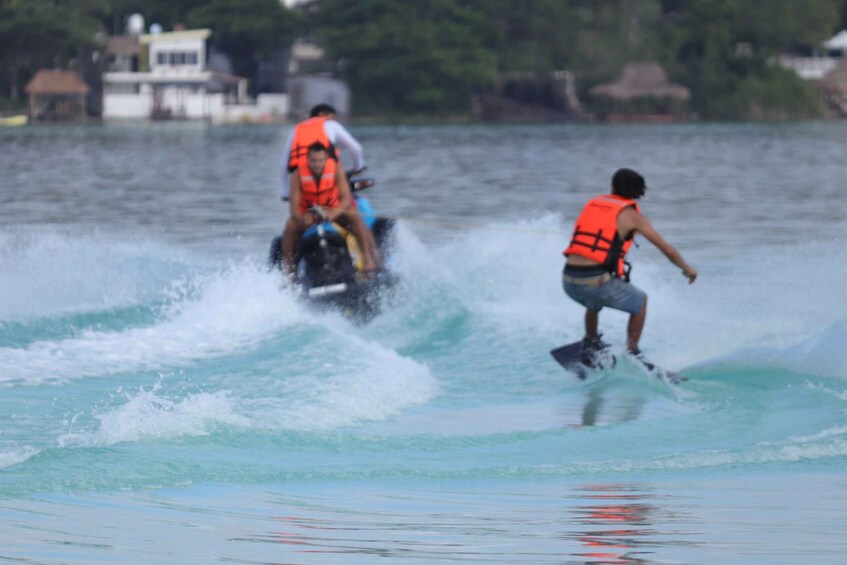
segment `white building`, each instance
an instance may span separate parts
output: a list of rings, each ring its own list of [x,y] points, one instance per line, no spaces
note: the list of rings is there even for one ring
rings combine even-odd
[[[111,39],[107,53],[115,62],[112,72],[104,73],[103,119],[203,119],[218,122],[269,122],[283,120],[288,115],[288,96],[284,94],[260,94],[256,102],[247,97],[247,79],[207,69],[207,41],[211,34],[209,28],[126,36]],[[137,40],[137,60],[132,60],[135,37]]]
[[[780,65],[795,71],[801,79],[819,81],[835,69],[841,59],[847,55],[847,30],[842,30],[830,39],[821,43],[814,56],[810,57],[803,57],[787,55],[782,55],[778,58]]]

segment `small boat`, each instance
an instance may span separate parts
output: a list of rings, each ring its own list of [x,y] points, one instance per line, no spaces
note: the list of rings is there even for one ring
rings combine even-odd
[[[28,115],[13,115],[15,116],[0,117],[0,126],[12,127],[23,126],[28,123]]]
[[[354,237],[339,226],[331,222],[320,222],[311,226],[301,235],[296,248],[296,270],[295,283],[306,301],[316,305],[337,308],[346,316],[357,322],[367,322],[380,312],[383,293],[397,282],[397,277],[388,267],[375,272],[363,272],[360,254]],[[389,266],[393,240],[394,219],[377,216],[367,198],[355,193],[374,184],[373,179],[350,179],[350,185],[353,190],[359,212],[373,234],[385,264]],[[282,246],[282,234],[272,240],[269,259],[270,267],[282,270],[283,261]]]

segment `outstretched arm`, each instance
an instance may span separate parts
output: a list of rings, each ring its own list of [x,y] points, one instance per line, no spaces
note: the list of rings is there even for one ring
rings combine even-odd
[[[621,212],[622,217],[626,213],[628,217],[625,218],[632,226],[636,230],[652,243],[675,265],[682,269],[682,274],[689,279],[689,284],[693,283],[698,276],[698,272],[686,262],[676,248],[667,242],[655,229],[647,217],[633,209],[629,209]]]
[[[289,198],[290,192],[290,183],[289,179],[290,173],[289,169],[290,153],[294,137],[294,130],[289,135],[283,148],[280,165],[281,181],[281,190],[280,194],[282,199],[285,200]]]
[[[328,120],[325,125],[325,132],[332,142],[337,146],[344,149],[352,160],[353,170],[360,170],[364,168],[365,164],[363,149],[360,143],[338,122],[334,120]]]

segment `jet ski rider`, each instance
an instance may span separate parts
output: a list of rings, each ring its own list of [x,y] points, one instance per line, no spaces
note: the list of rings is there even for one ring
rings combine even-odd
[[[365,271],[372,271],[377,268],[378,252],[372,245],[373,239],[369,230],[355,207],[351,190],[345,174],[337,159],[331,154],[331,150],[317,140],[307,148],[295,173],[290,176],[290,216],[284,229],[282,243],[285,274],[292,275],[295,269],[295,251],[297,239],[309,225],[318,221],[337,222],[350,231],[356,239],[362,252],[363,267]],[[322,215],[312,211],[316,206],[321,210]]]

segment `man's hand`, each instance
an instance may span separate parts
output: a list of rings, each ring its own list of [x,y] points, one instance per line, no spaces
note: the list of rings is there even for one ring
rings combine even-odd
[[[683,275],[689,279],[689,284],[693,284],[697,278],[699,272],[695,269],[690,267],[682,270]]]
[[[309,210],[310,215],[313,219],[313,223],[323,220],[329,220],[329,212],[320,206],[312,206]]]
[[[331,208],[322,209],[322,219],[329,222],[334,222],[338,217],[342,211],[339,206]]]

